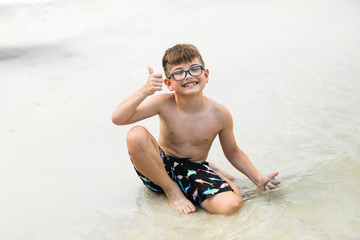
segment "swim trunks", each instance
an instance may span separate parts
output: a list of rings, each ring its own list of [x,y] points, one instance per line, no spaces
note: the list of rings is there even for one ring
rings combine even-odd
[[[183,158],[181,159],[170,156],[164,153],[162,149],[159,147],[161,157],[164,163],[164,166],[170,178],[176,182],[180,187],[186,197],[191,201],[199,205],[209,196],[228,191],[233,191],[233,190],[226,181],[222,180],[209,166],[209,162],[197,163],[199,162],[194,162],[187,158]],[[160,186],[157,185],[150,180],[142,174],[134,167],[134,168],[138,175],[145,185],[151,190],[155,192],[163,192]]]

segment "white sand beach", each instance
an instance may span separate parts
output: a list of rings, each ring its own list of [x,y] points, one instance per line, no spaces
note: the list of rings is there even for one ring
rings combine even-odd
[[[355,0],[234,1],[144,0],[125,1],[105,0],[0,0],[0,207],[0,239],[13,240],[76,240],[149,239],[316,239],[360,239],[360,45],[360,2]],[[208,159],[235,175],[237,184],[244,199],[244,206],[237,212],[228,216],[211,215],[200,209],[190,216],[181,216],[171,209],[163,195],[154,194],[144,187],[134,171],[128,156],[125,140],[126,133],[132,126],[115,126],[111,121],[111,114],[122,100],[145,83],[148,74],[146,66],[151,65],[157,73],[162,71],[161,60],[165,50],[178,43],[192,43],[198,47],[210,72],[210,79],[204,94],[224,105],[233,113],[235,133],[239,145],[250,157],[258,169],[264,174],[279,170],[282,183],[278,189],[263,193],[243,175],[235,171],[225,158],[216,138]],[[145,125],[156,137],[158,133],[158,119],[154,117],[138,124]]]

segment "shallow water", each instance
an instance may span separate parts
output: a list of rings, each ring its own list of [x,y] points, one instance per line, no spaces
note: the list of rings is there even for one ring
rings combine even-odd
[[[309,1],[197,1],[174,1],[156,0],[116,1],[0,0],[0,145],[0,187],[2,191],[0,202],[0,239],[92,239],[97,240],[120,239],[304,239],[360,239],[360,233],[360,82],[360,2],[351,0]],[[161,58],[165,49],[179,42],[190,42],[198,46],[210,71],[210,81],[206,88],[205,94],[225,105],[233,113],[235,133],[239,145],[250,157],[259,170],[265,174],[280,170],[281,187],[263,194],[243,175],[234,171],[223,155],[218,140],[214,142],[209,159],[237,176],[236,184],[244,197],[244,206],[237,212],[229,216],[211,215],[201,210],[188,216],[179,216],[169,206],[164,196],[155,194],[144,188],[136,176],[128,159],[124,136],[131,126],[117,127],[110,122],[111,113],[123,99],[143,84],[147,76],[146,65],[152,65],[156,71],[161,71]],[[142,122],[154,135],[158,134],[157,117]]]

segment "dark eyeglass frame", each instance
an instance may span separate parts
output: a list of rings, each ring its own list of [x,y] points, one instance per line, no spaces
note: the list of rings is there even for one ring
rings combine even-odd
[[[167,78],[173,77],[174,80],[177,81],[182,81],[187,77],[187,73],[188,74],[195,77],[195,76],[199,76],[203,73],[204,67],[200,65],[199,66],[195,66],[190,68],[187,70],[183,70],[177,71],[167,76]],[[180,80],[176,80],[174,77],[175,73],[176,74],[180,74],[178,73],[185,73],[185,74],[184,78]],[[189,71],[196,69],[196,68],[200,68],[201,70],[200,74],[196,75],[191,74],[191,72]]]

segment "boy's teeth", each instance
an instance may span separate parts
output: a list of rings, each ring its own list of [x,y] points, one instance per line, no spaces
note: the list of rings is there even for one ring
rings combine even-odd
[[[186,84],[185,87],[193,86],[197,84],[195,83],[188,83],[190,84]]]

